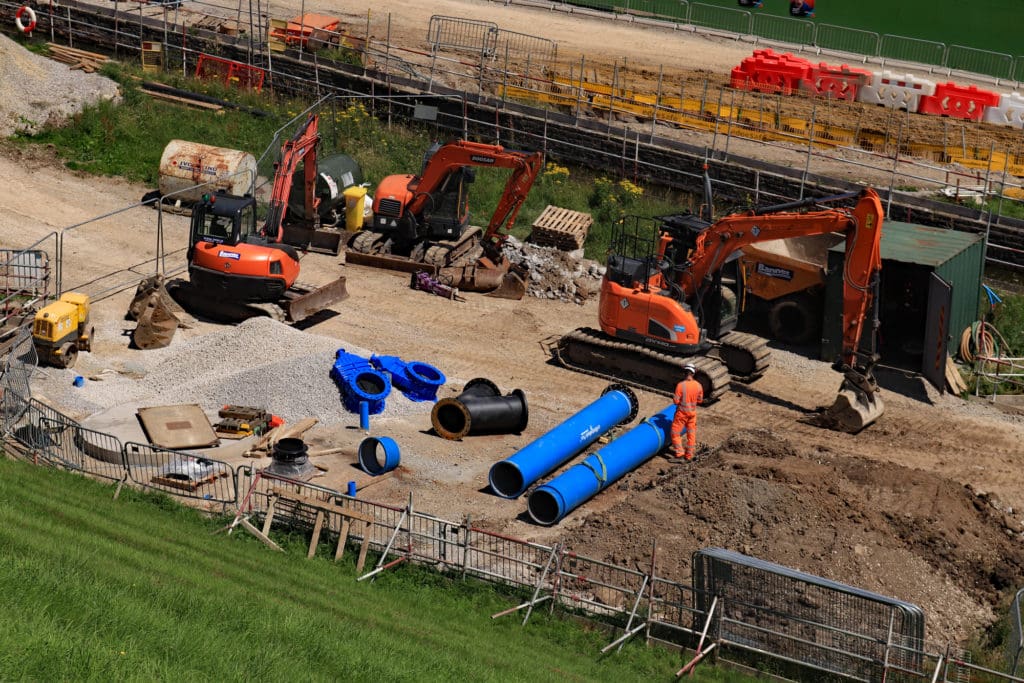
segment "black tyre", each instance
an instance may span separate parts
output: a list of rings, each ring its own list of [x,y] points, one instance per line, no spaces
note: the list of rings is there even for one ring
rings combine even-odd
[[[811,341],[814,336],[820,329],[821,322],[820,305],[809,297],[795,297],[779,300],[773,304],[769,312],[769,323],[772,335],[778,340],[791,344],[805,344]]]
[[[64,368],[69,368],[74,367],[78,356],[78,349],[76,345],[72,344],[68,344],[63,347],[60,359],[61,366]]]

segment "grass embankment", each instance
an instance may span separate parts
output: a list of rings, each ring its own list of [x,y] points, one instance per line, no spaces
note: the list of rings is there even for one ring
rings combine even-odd
[[[489,615],[509,606],[514,600],[474,581],[454,581],[415,566],[383,574],[373,583],[355,583],[352,552],[335,565],[328,542],[321,543],[322,557],[305,560],[305,537],[275,536],[289,552],[277,554],[244,535],[210,535],[225,522],[207,518],[164,497],[127,490],[114,502],[111,487],[79,476],[0,458],[0,592],[4,597],[4,627],[0,632],[0,680],[553,680],[670,680],[681,655],[635,643],[614,655],[597,654],[608,637],[537,611],[525,629],[516,617],[491,620]],[[705,669],[698,680],[751,680],[732,673]]]

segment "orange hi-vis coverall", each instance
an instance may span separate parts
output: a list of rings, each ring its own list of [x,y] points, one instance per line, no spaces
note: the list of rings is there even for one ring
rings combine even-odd
[[[671,437],[676,457],[685,457],[688,461],[694,457],[696,446],[696,406],[703,401],[703,389],[701,384],[694,379],[688,378],[678,383],[674,393],[674,400],[676,407],[672,428]],[[684,452],[682,445],[682,434],[685,429],[687,444]]]

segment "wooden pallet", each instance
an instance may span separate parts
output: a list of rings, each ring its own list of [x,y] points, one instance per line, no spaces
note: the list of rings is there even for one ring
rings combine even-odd
[[[554,206],[549,204],[532,225],[531,241],[539,245],[555,247],[562,250],[571,251],[582,248],[584,244],[593,220],[590,214]]]
[[[72,70],[79,69],[89,73],[95,72],[105,63],[110,61],[106,55],[91,52],[53,43],[47,43],[52,59],[69,65]]]

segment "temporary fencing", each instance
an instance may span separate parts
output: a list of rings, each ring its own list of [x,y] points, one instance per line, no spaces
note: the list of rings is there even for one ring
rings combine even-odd
[[[1018,675],[1024,672],[1024,612],[1022,612],[1022,602],[1024,602],[1024,587],[1016,593],[1011,605],[1009,616],[1009,635],[1006,640],[1007,644],[1007,666],[1009,674]]]
[[[654,549],[649,562],[628,567],[580,554],[558,543],[552,546],[522,540],[474,525],[469,518],[457,522],[414,510],[412,495],[405,507],[370,501],[306,481],[293,480],[245,465],[236,469],[212,459],[137,443],[119,444],[114,437],[82,428],[73,419],[21,392],[35,359],[18,347],[5,361],[0,402],[9,450],[35,463],[165,492],[173,496],[237,508],[236,522],[247,517],[266,517],[272,499],[276,496],[275,519],[285,519],[295,526],[329,532],[363,548],[363,539],[377,556],[376,566],[359,577],[364,580],[408,561],[456,576],[470,577],[519,589],[526,601],[494,616],[524,611],[523,624],[540,604],[588,617],[615,627],[614,636],[602,651],[608,651],[641,634],[652,641],[697,648],[698,654],[684,670],[713,650],[722,655],[742,652],[858,680],[963,680],[963,671],[985,671],[992,680],[1022,680],[969,665],[963,658],[924,647],[924,614],[916,607],[734,553],[711,548],[694,554],[692,586],[658,576]],[[120,462],[99,461],[91,448],[122,455]],[[344,510],[372,521],[349,525]],[[331,504],[317,507],[294,502],[303,500]],[[201,460],[202,470],[191,469]]]

